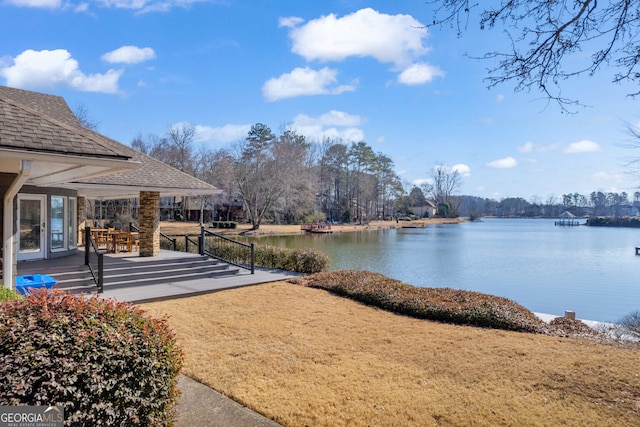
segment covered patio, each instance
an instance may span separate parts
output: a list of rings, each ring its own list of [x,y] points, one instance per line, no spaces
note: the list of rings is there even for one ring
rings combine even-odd
[[[221,192],[215,187],[107,137],[81,126],[62,97],[0,86],[0,193],[3,197],[1,212],[2,232],[0,236],[2,243],[2,284],[14,289],[18,264],[42,260],[57,260],[78,253],[81,233],[87,223],[86,208],[87,200],[139,198],[139,257],[154,257],[160,254],[159,217],[160,197],[169,196],[213,195]]]

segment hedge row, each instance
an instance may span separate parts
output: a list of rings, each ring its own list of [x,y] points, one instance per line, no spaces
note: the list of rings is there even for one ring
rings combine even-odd
[[[236,229],[238,224],[236,223],[238,222],[228,221],[213,221],[211,224],[210,228],[227,229]]]
[[[255,266],[260,267],[309,274],[328,270],[330,262],[328,256],[314,249],[299,249],[285,248],[268,245],[255,245]],[[248,253],[245,248],[237,246],[222,246],[212,249],[215,255],[225,260],[241,264],[249,264]]]
[[[341,296],[396,313],[413,317],[449,323],[518,331],[540,333],[548,333],[548,326],[530,311],[508,299],[482,293],[444,288],[421,288],[412,286],[376,273],[361,271],[346,270],[344,271],[320,273],[296,279],[292,282],[311,287],[324,289]]]
[[[330,263],[329,257],[319,251],[312,249],[304,249],[284,248],[267,245],[261,245],[255,244],[255,265],[260,267],[284,270],[288,271],[308,274],[320,272],[328,270]],[[244,247],[236,245],[212,245],[207,247],[213,251],[216,257],[239,264],[246,265],[250,264],[249,253]],[[185,241],[184,236],[170,236],[176,238],[176,250],[179,252],[185,252]],[[165,239],[161,239],[160,244],[161,249],[169,250],[173,250],[172,243]],[[189,253],[198,253],[198,248],[196,243],[189,243]],[[191,239],[195,241],[200,237],[196,235],[191,235]]]
[[[319,251],[312,249],[301,249],[285,248],[268,245],[257,245],[255,249],[256,265],[267,268],[277,269],[308,274],[322,272],[328,270],[330,263],[329,257]]]
[[[0,306],[0,405],[63,405],[65,412],[65,425],[109,426],[114,425],[141,426],[173,426],[174,411],[179,393],[176,387],[178,374],[182,365],[182,354],[164,319],[158,320],[147,317],[143,311],[131,305],[94,297],[76,296],[60,291],[36,290],[25,298],[2,302]]]

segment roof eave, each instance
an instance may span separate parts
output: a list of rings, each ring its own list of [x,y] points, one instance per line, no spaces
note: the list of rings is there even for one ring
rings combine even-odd
[[[175,188],[133,185],[131,186],[72,182],[66,186],[72,188],[78,191],[78,195],[91,199],[120,199],[135,198],[139,197],[140,192],[158,192],[161,197],[186,196],[204,196],[221,194],[223,191],[219,189]]]

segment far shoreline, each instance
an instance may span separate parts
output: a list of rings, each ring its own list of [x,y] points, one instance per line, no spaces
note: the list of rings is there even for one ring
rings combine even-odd
[[[439,224],[455,224],[469,222],[469,218],[426,218],[410,221],[374,221],[364,224],[331,224],[332,233],[359,232],[402,228],[408,225],[412,227],[421,228]],[[227,236],[239,235],[251,237],[293,235],[305,234],[300,224],[262,224],[258,230],[251,230],[251,224],[241,223],[234,229],[206,229]],[[200,234],[200,224],[196,222],[161,221],[160,226],[162,233],[170,235]]]

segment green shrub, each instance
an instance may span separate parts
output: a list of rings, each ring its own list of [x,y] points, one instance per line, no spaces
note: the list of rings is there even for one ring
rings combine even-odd
[[[330,263],[328,256],[316,250],[310,249],[299,249],[285,248],[268,245],[255,245],[255,262],[257,266],[264,267],[308,274],[321,272],[328,270]]]
[[[174,410],[179,392],[176,387],[177,377],[182,364],[182,354],[165,320],[158,320],[148,317],[142,310],[131,305],[94,297],[87,298],[58,291],[36,290],[24,299],[8,301],[0,305],[0,405],[59,405],[65,408],[65,425],[105,426],[110,425],[149,425],[160,426],[173,425]]]
[[[2,284],[0,284],[0,301],[19,299],[23,297],[18,293],[13,290],[6,287]]]

